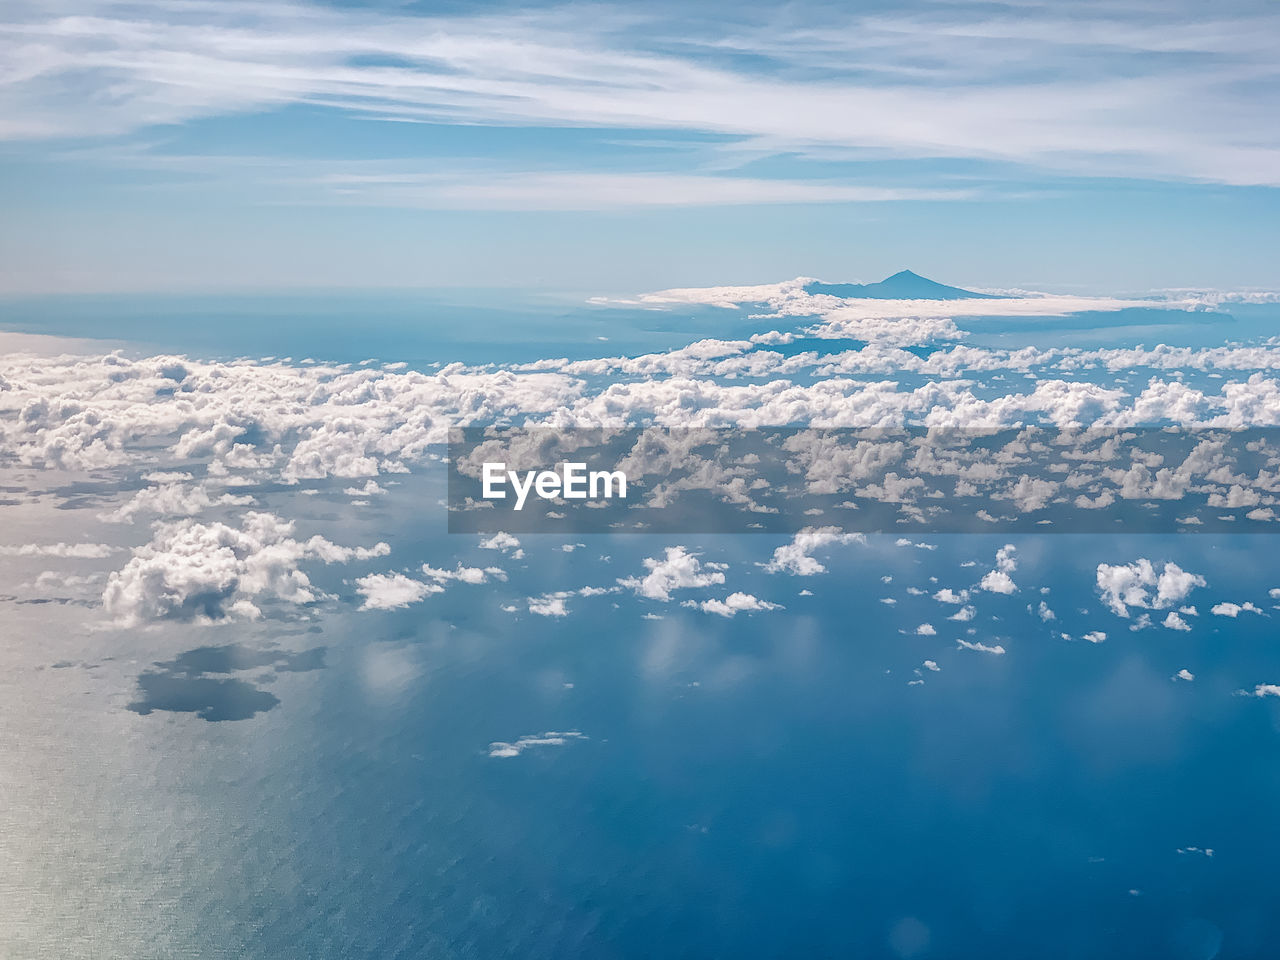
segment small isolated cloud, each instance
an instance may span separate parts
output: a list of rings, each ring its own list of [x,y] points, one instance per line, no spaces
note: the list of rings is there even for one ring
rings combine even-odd
[[[966,622],[973,620],[976,615],[976,608],[971,605],[966,605],[956,612],[947,618],[949,621]]]
[[[1224,602],[1214,605],[1211,609],[1211,614],[1218,616],[1223,616],[1233,618],[1237,618],[1241,612],[1249,612],[1261,614],[1263,611],[1251,602],[1246,602],[1243,604],[1239,604],[1228,602]]]
[[[418,602],[429,595],[443,592],[444,588],[436,583],[429,583],[413,579],[401,573],[373,574],[357,579],[355,583],[357,591],[364,599],[360,610],[389,610],[402,608]]]
[[[1006,544],[996,552],[996,570],[1010,574],[1017,570],[1017,561],[1015,556],[1016,548],[1013,544]]]
[[[497,550],[509,554],[516,560],[522,559],[524,555],[519,539],[512,535],[503,531],[499,531],[489,538],[482,540],[479,545],[481,549]]]
[[[1180,631],[1188,631],[1192,628],[1177,612],[1171,611],[1166,617],[1162,623],[1165,628]]]
[[[563,732],[551,731],[536,735],[524,736],[513,742],[496,741],[490,744],[488,756],[495,758],[508,758],[515,757],[528,750],[536,748],[563,746],[572,741],[589,739],[577,729]]]
[[[1008,595],[1014,593],[1017,589],[1016,584],[1008,574],[1002,571],[994,570],[985,574],[978,586],[983,590],[995,593]]]
[[[467,584],[481,584],[486,582],[491,578],[504,581],[508,578],[506,572],[500,568],[494,567],[479,568],[475,567],[466,567],[459,563],[454,570],[447,570],[434,568],[427,564],[423,564],[422,571],[426,577],[438,583],[449,581],[456,581]]]
[[[996,655],[1004,655],[1006,652],[1004,647],[998,644],[990,645],[975,641],[966,641],[958,638],[957,643],[959,649],[964,649]]]
[[[936,635],[936,630],[930,623],[922,623],[915,629],[914,634],[921,636],[931,636]]]
[[[967,602],[969,598],[969,590],[954,591],[950,588],[944,588],[933,594],[933,599],[943,603],[954,604],[963,604]]]
[[[481,568],[459,565],[453,570],[438,569],[424,563],[421,568],[425,581],[411,578],[401,573],[373,574],[355,580],[356,590],[365,598],[360,610],[388,610],[401,608],[418,602],[428,596],[443,592],[446,583],[483,584],[491,579],[507,580],[506,572],[496,567]]]
[[[1096,630],[1084,633],[1082,639],[1095,644],[1104,642],[1107,638],[1107,633]]]
[[[1206,586],[1204,577],[1182,570],[1176,563],[1168,562],[1158,575],[1149,559],[1141,558],[1134,563],[1117,565],[1099,564],[1096,573],[1096,582],[1099,595],[1112,611],[1121,617],[1129,617],[1129,607],[1144,609],[1165,609],[1181,602],[1196,587]]]
[[[642,577],[619,578],[617,582],[622,586],[633,590],[638,596],[663,601],[668,601],[673,590],[705,587],[725,583],[725,577],[720,564],[703,565],[696,555],[690,553],[682,546],[667,547],[663,558],[646,558],[643,562],[649,573]]]
[[[830,526],[818,528],[807,527],[795,534],[791,543],[776,549],[771,560],[763,568],[770,573],[783,572],[800,576],[810,576],[825,572],[825,566],[812,556],[815,550],[829,545],[867,542],[865,536],[859,533],[848,533],[837,527]]]
[[[934,672],[940,671],[940,668],[936,662],[932,660],[927,660],[923,662],[923,666],[928,670]]]
[[[1175,681],[1194,681],[1195,675],[1187,669],[1183,668],[1178,671],[1171,679]]]
[[[907,538],[898,538],[895,542],[895,546],[904,547],[913,547],[932,551],[937,549],[937,545],[924,542],[915,542]],[[892,502],[900,502],[896,500]],[[890,476],[897,476],[892,474]]]
[[[754,612],[781,609],[781,605],[761,600],[755,596],[741,592],[734,592],[723,600],[711,599],[695,605],[704,612],[718,615],[727,618],[731,618],[739,612]]]
[[[980,589],[990,592],[1008,595],[1016,591],[1017,587],[1011,576],[1017,568],[1017,561],[1015,555],[1016,547],[1010,543],[997,550],[995,568],[984,575],[979,584]]]
[[[1273,684],[1266,683],[1256,685],[1254,690],[1251,695],[1258,698],[1273,697],[1280,697],[1280,684]]]
[[[551,617],[566,617],[568,612],[565,602],[575,594],[571,591],[558,591],[544,594],[538,597],[531,597],[527,598],[529,612],[537,615]]]

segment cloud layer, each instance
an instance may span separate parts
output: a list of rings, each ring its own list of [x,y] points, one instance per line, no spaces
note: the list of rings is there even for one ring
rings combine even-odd
[[[1132,6],[1086,3],[1069,8],[1018,4],[1016,17],[998,6],[959,3],[837,15],[816,11],[785,17],[770,7],[744,8],[731,20],[678,16],[673,9],[599,4],[449,16],[295,3],[174,4],[76,0],[57,9],[30,2],[9,3],[0,30],[0,55],[9,66],[0,89],[0,137],[23,139],[119,135],[161,125],[303,104],[357,116],[416,122],[671,131],[727,139],[726,154],[749,157],[786,152],[818,157],[969,158],[1082,174],[1206,180],[1234,184],[1277,184],[1276,71],[1272,39],[1280,29],[1275,10],[1247,4],[1219,5],[1208,20],[1202,7],[1184,3]]]

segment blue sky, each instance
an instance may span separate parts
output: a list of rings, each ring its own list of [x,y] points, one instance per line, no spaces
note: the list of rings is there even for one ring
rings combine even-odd
[[[871,280],[906,267],[952,282],[1094,292],[1189,286],[1280,287],[1274,254],[1280,178],[1280,70],[1273,60],[1280,15],[1272,4],[953,2],[843,6],[810,4],[681,7],[677,5],[343,4],[70,0],[7,4],[0,27],[0,139],[0,291],[11,293],[389,286],[527,286],[602,292],[812,276]]]

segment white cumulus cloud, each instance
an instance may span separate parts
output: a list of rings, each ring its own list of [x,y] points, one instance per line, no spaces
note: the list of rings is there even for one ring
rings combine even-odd
[[[664,558],[646,558],[643,562],[648,572],[642,577],[618,578],[618,584],[633,590],[637,595],[651,599],[668,601],[673,590],[705,587],[725,583],[725,575],[720,564],[703,565],[697,556],[688,552],[683,546],[666,547]]]
[[[1163,609],[1173,606],[1186,598],[1193,588],[1207,585],[1203,576],[1182,570],[1176,563],[1167,562],[1159,575],[1149,559],[1141,558],[1132,564],[1099,564],[1096,573],[1096,582],[1099,595],[1113,612],[1122,617],[1128,617],[1130,606],[1142,609]]]
[[[103,596],[104,609],[119,625],[128,626],[163,620],[213,623],[234,617],[255,618],[261,615],[260,603],[271,601],[293,605],[309,604],[319,597],[299,563],[309,557],[328,564],[385,555],[390,549],[384,542],[369,548],[344,548],[317,536],[301,542],[293,537],[293,524],[266,512],[247,512],[238,528],[220,522],[207,524],[186,520],[158,525],[151,543],[138,548],[123,569],[110,574]]]

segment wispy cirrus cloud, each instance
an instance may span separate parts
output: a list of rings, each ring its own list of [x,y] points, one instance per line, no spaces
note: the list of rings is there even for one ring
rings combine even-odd
[[[392,205],[398,208],[528,210],[598,210],[650,206],[693,206],[828,203],[872,203],[909,200],[963,200],[975,196],[974,190],[860,186],[836,182],[702,175],[570,172],[485,174],[474,171],[364,175],[334,174],[318,178],[311,183],[328,191],[335,198],[346,198],[363,204]]]
[[[958,181],[934,185],[875,184],[828,178],[748,176],[699,162],[688,169],[574,169],[567,163],[561,168],[533,169],[527,158],[473,156],[461,162],[453,158],[352,159],[317,156],[274,156],[248,153],[212,154],[175,153],[164,137],[149,140],[52,150],[48,159],[75,165],[88,164],[147,172],[147,190],[185,191],[194,183],[224,185],[262,204],[283,205],[389,207],[400,209],[453,210],[597,211],[650,207],[689,207],[742,205],[967,201],[997,195],[1011,197],[1009,189]]]
[[[361,116],[440,123],[693,132],[725,135],[750,154],[841,154],[858,158],[960,158],[1020,164],[1052,172],[1272,185],[1280,183],[1280,134],[1275,132],[1277,66],[1268,39],[1280,31],[1280,14],[1263,6],[1218,7],[1207,20],[1203,9],[1181,4],[1155,6],[1073,5],[1066,16],[1057,7],[1022,5],[1016,9],[955,3],[900,8],[890,13],[839,15],[817,10],[747,10],[732,27],[723,18],[692,20],[666,10],[595,5],[458,16],[423,16],[297,3],[190,3],[78,0],[53,13],[42,4],[17,4],[0,24],[0,136],[10,139],[110,136],[207,117],[259,112],[297,103]]]

